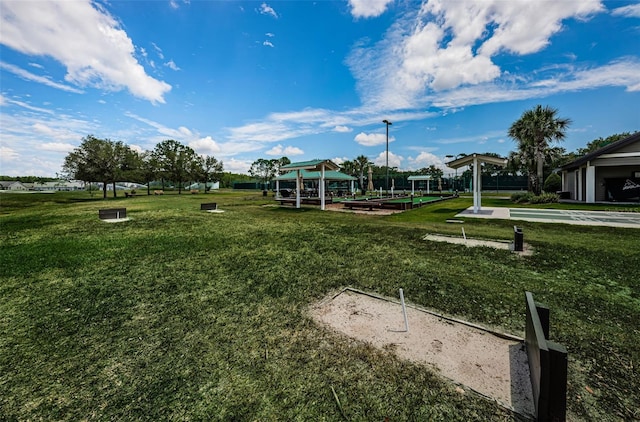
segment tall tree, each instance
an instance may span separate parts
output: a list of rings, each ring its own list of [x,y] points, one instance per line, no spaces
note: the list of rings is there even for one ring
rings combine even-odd
[[[154,152],[155,158],[158,162],[160,171],[163,176],[168,178],[178,185],[178,193],[181,194],[183,183],[189,178],[189,173],[193,166],[193,162],[196,158],[196,154],[193,149],[174,140],[165,140],[156,145]]]
[[[288,157],[284,156],[276,160],[275,158],[275,161],[274,166],[276,171],[276,175],[280,174],[281,170],[282,167],[291,163],[291,161]]]
[[[361,190],[364,191],[366,188],[364,182],[364,173],[368,170],[368,166],[372,164],[368,158],[364,155],[359,155],[353,162],[354,168],[357,173]]]
[[[122,177],[130,168],[132,161],[130,161],[132,152],[129,147],[119,141],[117,142],[106,139],[99,139],[92,135],[87,135],[82,141],[81,145],[68,154],[63,165],[63,171],[71,178],[88,182],[102,182],[103,186],[103,197],[107,198],[107,187],[110,183],[114,185],[114,196],[116,196],[115,183],[119,177]]]
[[[253,162],[249,170],[249,174],[263,182],[266,186],[267,183],[271,181],[276,174],[276,164],[277,160],[271,160],[260,158]]]
[[[147,186],[147,194],[150,195],[150,186],[152,181],[158,177],[160,171],[159,168],[159,163],[155,154],[151,151],[145,151],[140,157],[141,162],[140,169],[140,180],[144,182]]]
[[[577,152],[580,156],[593,152],[609,144],[628,137],[632,134],[629,132],[625,132],[617,134],[611,135],[606,138],[599,137],[588,143],[585,148],[579,148]]]
[[[204,156],[201,163],[201,167],[203,179],[205,187],[205,192],[207,192],[207,182],[213,182],[220,181],[221,176],[223,172],[223,162],[218,160],[213,156]]]
[[[566,130],[571,123],[571,119],[558,117],[558,110],[547,106],[538,105],[532,109],[525,111],[519,119],[511,125],[507,135],[517,142],[522,162],[529,164],[528,170],[533,186],[533,192],[540,195],[542,187],[544,164],[550,152],[551,143],[564,140]],[[535,178],[530,176],[535,173]]]

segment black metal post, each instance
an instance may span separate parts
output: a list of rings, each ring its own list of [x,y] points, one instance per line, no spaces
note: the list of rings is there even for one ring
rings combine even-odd
[[[389,184],[389,165],[388,161],[389,145],[389,125],[392,125],[392,122],[391,122],[386,119],[382,122],[386,124],[386,177],[385,182],[386,196],[388,196]]]

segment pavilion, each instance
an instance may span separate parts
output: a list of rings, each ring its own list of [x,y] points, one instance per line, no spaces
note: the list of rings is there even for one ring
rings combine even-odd
[[[457,169],[461,167],[472,165],[473,169],[473,213],[478,214],[481,209],[481,179],[480,174],[482,162],[504,167],[507,163],[507,159],[503,158],[497,157],[474,153],[474,154],[464,156],[445,164],[450,168]]]
[[[325,210],[326,199],[325,186],[327,181],[351,181],[351,191],[354,190],[353,182],[357,179],[338,171],[339,166],[330,160],[314,160],[310,161],[293,163],[281,167],[281,171],[287,172],[276,177],[276,194],[279,195],[279,181],[296,181],[296,208],[300,208],[301,200],[300,191],[301,193],[301,180],[319,180],[319,189],[320,205],[322,210]]]
[[[431,175],[411,175],[413,176],[409,176],[407,180],[411,181],[411,194],[413,197],[415,191],[414,186],[415,181],[426,181],[427,183],[427,196],[430,192],[430,189],[429,182],[432,178]]]

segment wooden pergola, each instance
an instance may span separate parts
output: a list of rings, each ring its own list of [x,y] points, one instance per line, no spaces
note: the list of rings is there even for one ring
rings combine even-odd
[[[507,164],[507,158],[496,157],[475,153],[473,154],[464,156],[450,162],[446,163],[447,167],[455,169],[466,166],[473,165],[473,213],[478,214],[481,209],[481,185],[480,168],[482,163],[487,163],[503,167]]]

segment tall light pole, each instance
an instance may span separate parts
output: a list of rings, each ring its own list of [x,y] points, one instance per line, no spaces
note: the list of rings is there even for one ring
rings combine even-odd
[[[388,184],[389,176],[389,164],[388,160],[389,148],[389,126],[393,124],[392,123],[386,119],[382,121],[382,122],[386,124],[386,177],[385,182],[386,194],[388,197],[389,182]]]

